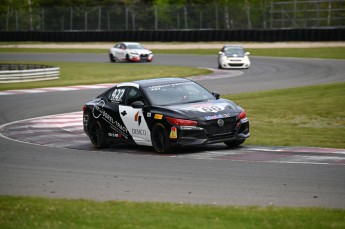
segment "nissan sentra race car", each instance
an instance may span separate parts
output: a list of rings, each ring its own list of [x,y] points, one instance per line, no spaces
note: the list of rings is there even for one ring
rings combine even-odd
[[[115,45],[109,49],[109,58],[111,62],[117,62],[115,61],[122,62],[120,61],[133,62],[141,62],[139,61],[151,62],[153,59],[153,55],[152,51],[145,48],[140,44],[139,43],[131,42],[123,42]]]
[[[223,142],[230,147],[234,147],[243,143],[249,136],[249,121],[244,110],[233,102],[226,99],[221,99],[218,93],[212,93],[194,81],[182,78],[158,78],[118,84],[88,102],[83,108],[83,123],[84,131],[96,148],[104,148],[110,144],[123,142],[149,146],[153,146],[154,150],[159,153],[170,153],[175,146],[199,145]]]

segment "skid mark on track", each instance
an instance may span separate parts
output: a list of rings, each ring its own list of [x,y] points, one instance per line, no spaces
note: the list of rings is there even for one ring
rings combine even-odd
[[[187,147],[175,149],[179,153],[164,155],[156,154],[151,147],[128,145],[121,144],[112,146],[104,150],[96,150],[92,145],[89,139],[83,131],[82,112],[75,112],[64,114],[47,116],[24,120],[6,124],[0,127],[0,135],[5,138],[21,142],[51,147],[94,151],[103,152],[121,153],[141,155],[158,156],[164,156],[174,158],[179,158],[209,160],[222,160],[279,163],[323,164],[345,165],[345,149],[324,148],[312,147],[266,147],[244,146],[233,149],[229,149],[223,144],[216,144],[197,147]]]

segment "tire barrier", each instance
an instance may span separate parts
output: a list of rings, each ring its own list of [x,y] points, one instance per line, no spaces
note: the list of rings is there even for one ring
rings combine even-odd
[[[58,79],[60,74],[60,68],[51,66],[35,64],[0,64],[0,83],[10,83],[25,82],[36,81],[51,80]]]
[[[53,42],[103,42],[124,41],[169,42],[177,41],[177,42],[228,41],[268,42],[301,41],[345,41],[345,28],[334,28],[332,29],[289,29],[267,30],[156,30],[134,31],[48,31],[0,31],[0,41],[30,41]]]

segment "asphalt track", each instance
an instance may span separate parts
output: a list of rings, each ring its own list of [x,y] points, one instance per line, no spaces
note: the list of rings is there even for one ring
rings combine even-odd
[[[343,150],[331,155],[326,152],[296,152],[292,149],[280,151],[256,147],[257,150],[248,150],[247,146],[230,151],[218,145],[195,149],[185,149],[173,155],[162,156],[154,155],[148,147],[120,146],[109,150],[97,151],[87,148],[82,149],[50,147],[23,143],[0,138],[0,195],[21,195],[108,200],[158,201],[206,204],[304,206],[313,206],[345,208],[345,172]],[[228,70],[229,77],[210,80],[206,78],[199,82],[209,88],[226,94],[253,91],[345,81],[344,73],[345,68],[344,61],[272,58],[252,58],[252,69],[241,71],[240,75]],[[0,125],[20,120],[49,115],[62,114],[79,111],[88,99],[100,93],[103,89],[42,93],[31,93],[0,96]],[[107,62],[105,55],[75,54],[0,54],[0,62],[11,61],[58,61]],[[154,64],[194,66],[210,68],[216,68],[216,56],[191,56],[162,55],[156,57]],[[336,156],[339,163],[292,163],[282,162],[279,158],[292,154],[296,156],[321,158],[330,160]],[[262,154],[267,159],[262,161]],[[244,155],[245,160],[240,159]]]

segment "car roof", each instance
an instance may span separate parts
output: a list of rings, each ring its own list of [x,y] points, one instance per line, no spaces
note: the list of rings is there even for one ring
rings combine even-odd
[[[180,83],[185,82],[190,82],[192,81],[184,78],[156,78],[154,79],[150,79],[134,81],[133,83],[135,83],[139,85],[141,87],[146,87],[159,85],[166,84]]]
[[[120,43],[127,45],[125,46],[130,45],[140,45],[140,43],[134,42],[122,42]]]
[[[236,47],[243,48],[241,45],[225,45],[222,47]]]

